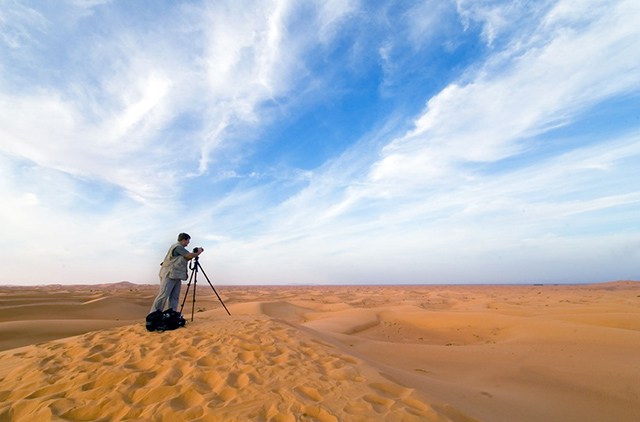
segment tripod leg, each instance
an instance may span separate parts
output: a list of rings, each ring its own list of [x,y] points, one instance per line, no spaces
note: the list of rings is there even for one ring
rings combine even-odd
[[[197,281],[194,277],[194,283],[193,296],[192,309],[192,313],[191,320],[193,323],[194,317],[194,313],[196,298],[196,293]]]
[[[212,284],[209,279],[201,265],[200,265],[198,261],[196,264],[200,267],[200,269],[211,287],[221,303],[228,315],[231,316],[231,315],[229,311],[220,297]]]
[[[184,306],[185,306],[186,299],[188,295],[189,290],[194,273],[192,273],[190,278],[189,279],[183,300],[180,310],[181,315],[182,314]]]

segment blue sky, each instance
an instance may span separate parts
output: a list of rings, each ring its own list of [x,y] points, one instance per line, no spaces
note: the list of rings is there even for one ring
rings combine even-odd
[[[496,0],[362,1],[245,1],[187,2],[64,0],[58,2],[0,0],[0,228],[4,235],[2,284],[89,284],[124,281],[156,283],[159,262],[180,231],[192,234],[192,246],[204,246],[201,264],[216,284],[578,283],[640,278],[640,4],[635,0],[500,1]]]

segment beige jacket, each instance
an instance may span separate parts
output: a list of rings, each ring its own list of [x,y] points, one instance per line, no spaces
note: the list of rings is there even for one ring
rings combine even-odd
[[[161,265],[159,276],[162,280],[167,277],[174,279],[186,280],[188,278],[187,273],[187,265],[188,261],[183,255],[173,256],[172,254],[175,248],[181,244],[179,243],[174,243],[169,249]]]

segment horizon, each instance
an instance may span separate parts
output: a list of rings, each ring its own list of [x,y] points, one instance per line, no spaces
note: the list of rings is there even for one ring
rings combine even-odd
[[[137,284],[156,284],[160,260],[181,231],[192,235],[191,247],[204,247],[203,261],[215,285],[322,285],[589,284],[612,280],[640,279],[640,29],[640,10],[634,0],[546,0],[541,2],[469,1],[315,1],[300,4],[285,0],[157,3],[151,1],[67,0],[53,4],[31,1],[0,0],[0,171],[0,183],[3,272],[0,284],[101,284],[129,280]]]
[[[254,284],[219,284],[215,287],[222,288],[227,287],[234,288],[251,287],[259,288],[280,287],[284,288],[299,287],[325,287],[329,288],[334,287],[429,287],[427,286],[442,287],[452,286],[461,287],[493,287],[500,286],[507,287],[511,286],[516,287],[548,287],[606,285],[612,285],[630,283],[640,283],[640,280],[614,280],[612,281],[585,283],[489,283],[466,283],[444,284],[361,284],[298,284],[294,283],[288,284],[270,284],[266,285]],[[143,286],[152,286],[157,287],[157,283],[152,282],[146,283],[135,283],[127,281],[92,284],[81,283],[69,284],[32,284],[28,285],[10,284],[0,284],[0,288],[11,288],[16,287],[20,288],[39,287],[59,287],[63,288],[74,287],[94,287],[120,285]]]

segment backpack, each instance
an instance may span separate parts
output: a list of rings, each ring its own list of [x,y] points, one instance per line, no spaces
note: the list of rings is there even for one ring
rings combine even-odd
[[[173,330],[186,325],[186,321],[179,312],[170,309],[164,312],[158,310],[151,313],[146,317],[146,329],[149,331],[160,331]]]
[[[163,318],[163,312],[159,310],[157,310],[147,315],[146,320],[146,329],[151,332],[154,331],[158,330]]]
[[[186,325],[186,321],[183,317],[180,312],[174,311],[171,308],[163,313],[162,323],[164,326],[164,330],[173,330],[182,327]]]

